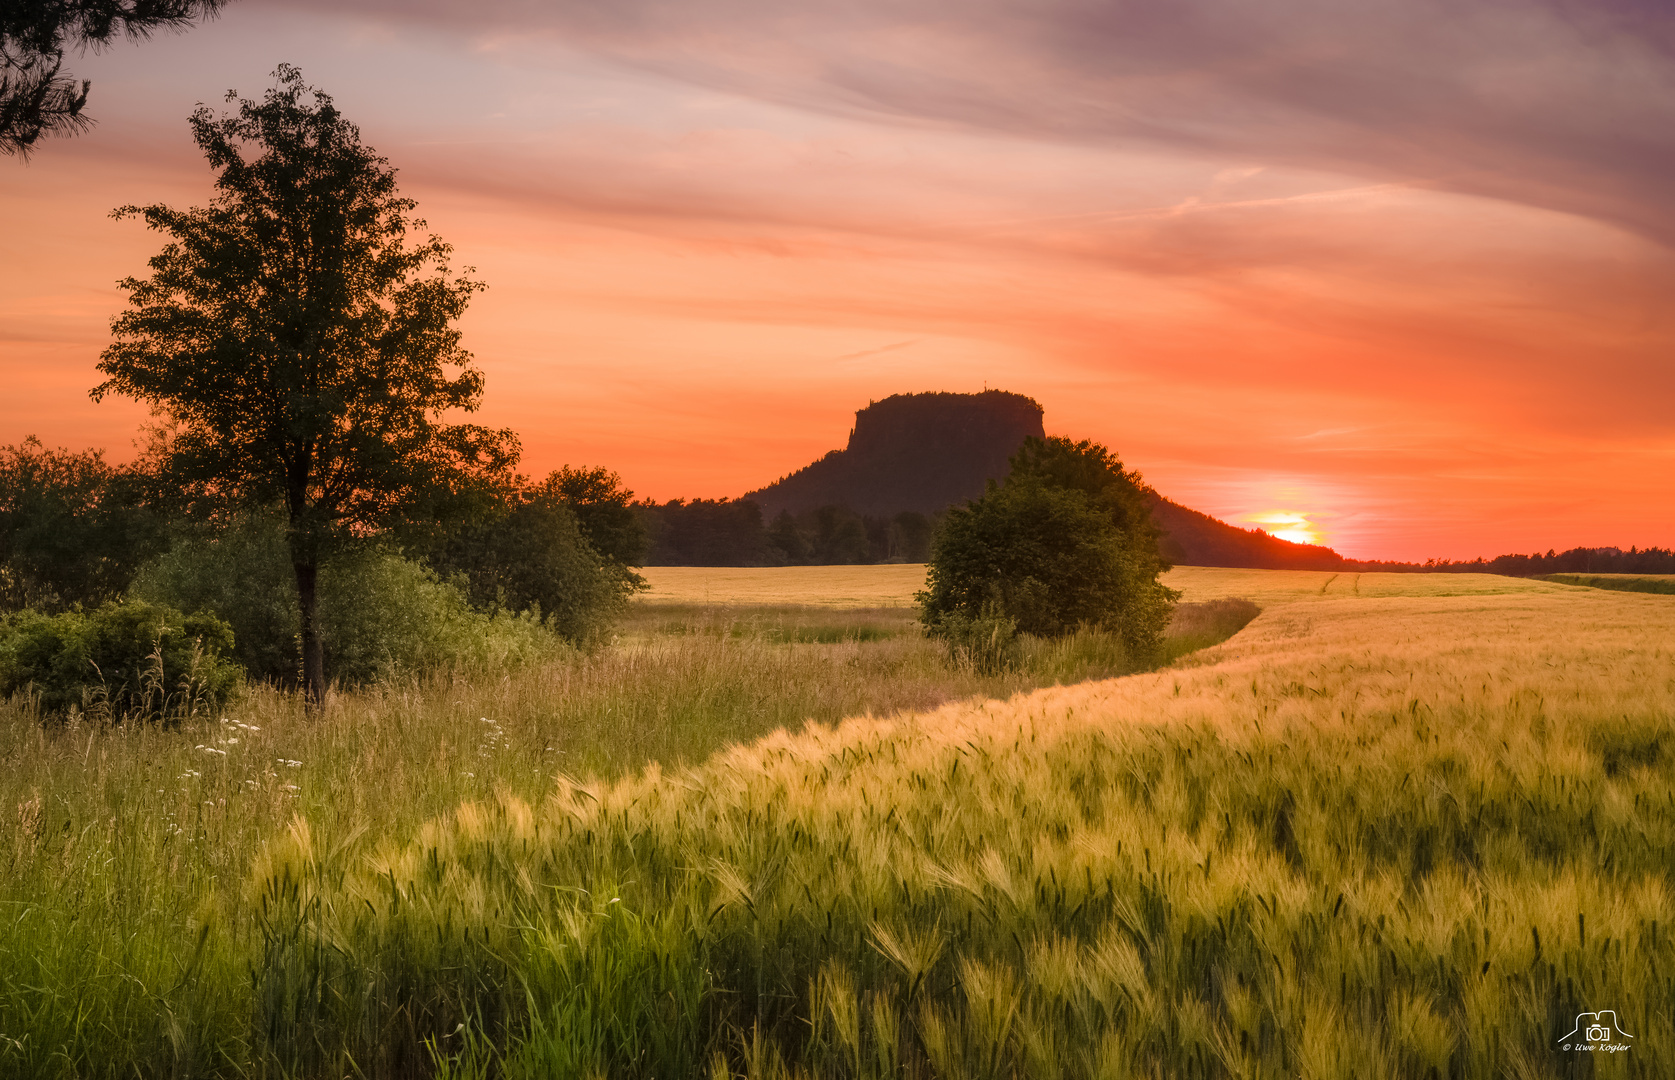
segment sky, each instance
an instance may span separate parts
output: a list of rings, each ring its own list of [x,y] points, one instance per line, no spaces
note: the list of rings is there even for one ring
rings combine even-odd
[[[0,445],[28,436],[127,459],[146,410],[123,399],[88,400],[126,275],[141,273],[164,239],[108,214],[121,204],[207,205],[214,180],[185,123],[199,102],[223,109],[228,89],[259,99],[279,62],[296,63],[391,163],[428,224],[487,285],[460,324],[488,383],[477,421],[518,431],[532,475],[566,464],[609,466],[641,497],[738,497],[843,445],[857,409],[896,392],[1010,390],[1041,402],[1048,432],[1106,443],[1163,494],[1198,510],[1368,559],[1466,558],[1585,545],[1675,546],[1675,12],[1661,0],[807,0],[546,0],[240,0],[188,32],[69,57],[65,68],[92,81],[93,131],[0,163]]]

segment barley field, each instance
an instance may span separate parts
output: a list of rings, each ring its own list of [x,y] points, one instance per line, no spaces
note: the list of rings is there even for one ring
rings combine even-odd
[[[1645,592],[1668,595],[1675,594],[1675,575],[1619,574],[1553,574],[1544,576],[1545,580],[1568,585],[1615,590]]]
[[[763,568],[703,567],[644,567],[641,572],[651,588],[641,597],[644,603],[780,605],[803,605],[823,607],[913,607],[915,592],[925,587],[926,567],[922,564],[880,564],[859,566],[798,566]]]
[[[1675,812],[1675,600],[1476,575],[1343,575],[1180,568],[1170,579],[1192,601],[1248,596],[1264,611],[1235,636],[1148,673],[1029,690],[1026,677],[855,707],[873,681],[927,687],[866,659],[929,644],[907,635],[906,615],[851,584],[823,614],[805,580],[796,607],[654,600],[639,607],[615,649],[538,669],[346,696],[320,721],[260,693],[206,728],[50,731],[15,704],[0,716],[0,809],[15,808],[0,896],[0,1076],[873,1077],[1664,1077],[1675,1067],[1675,947],[1669,943]],[[588,723],[594,745],[703,703],[707,693],[788,718],[710,753],[647,740],[570,769],[556,737]],[[1612,1010],[1620,1035],[1599,1052],[1567,1039],[1578,1014]],[[829,672],[804,699],[836,708],[768,706],[815,671]]]
[[[650,587],[639,602],[649,604],[736,605],[799,605],[835,608],[912,608],[915,592],[923,588],[927,569],[923,564],[887,564],[870,566],[803,566],[764,568],[649,567],[642,569]],[[1191,603],[1238,596],[1262,604],[1312,599],[1325,596],[1433,597],[1562,592],[1562,587],[1549,582],[1487,574],[1414,574],[1255,570],[1179,566],[1161,579]]]

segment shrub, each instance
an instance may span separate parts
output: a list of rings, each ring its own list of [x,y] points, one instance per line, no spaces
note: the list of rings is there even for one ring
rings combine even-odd
[[[413,536],[414,546],[432,569],[449,581],[458,581],[471,603],[482,609],[532,613],[568,642],[584,644],[601,638],[625,610],[628,597],[646,583],[623,562],[599,551],[590,543],[576,509],[566,502],[555,479],[545,485],[515,493],[500,504],[460,521],[448,523],[430,536]],[[611,542],[629,543],[620,536]]]
[[[0,446],[0,610],[29,607],[54,611],[98,604],[122,595],[139,564],[164,546],[160,518],[144,505],[144,478],[136,471],[106,464],[101,451],[51,450],[32,436],[16,446]]]
[[[1015,669],[1021,659],[1021,648],[1016,621],[1007,615],[1002,604],[992,601],[984,605],[976,616],[970,616],[961,610],[953,610],[943,617],[936,628],[936,633],[947,645],[950,659],[956,667],[968,669],[978,674],[995,674]]]
[[[558,643],[543,623],[538,609],[522,615],[508,611],[486,612],[474,609],[457,581],[444,581],[431,569],[375,546],[326,560],[321,577],[321,623],[329,675],[341,683],[363,683],[377,678],[457,666],[515,666],[551,651]]]
[[[273,511],[242,517],[220,531],[189,534],[177,540],[166,553],[141,568],[130,590],[133,597],[186,610],[213,612],[232,627],[234,639],[233,655],[252,679],[293,684],[298,672],[297,638],[300,630],[295,579],[285,538],[283,515]]]
[[[1031,439],[1013,459],[1013,472],[1003,486],[991,486],[982,498],[949,512],[934,539],[926,589],[918,594],[922,621],[932,635],[955,641],[973,622],[1005,616],[1022,633],[1045,637],[1060,637],[1086,625],[1117,633],[1131,660],[1147,664],[1161,657],[1161,639],[1177,595],[1156,579],[1166,566],[1156,553],[1156,538],[1137,478],[1098,444]]]
[[[460,582],[441,579],[435,572],[383,547],[367,545],[340,551],[325,560],[320,577],[320,625],[329,676],[344,685],[366,682],[382,675],[426,670],[456,664],[519,663],[548,651],[555,643],[538,618],[473,611]],[[252,677],[291,686],[297,682],[300,620],[290,559],[278,513],[247,516],[217,533],[188,536],[140,572],[134,587],[135,597],[188,609],[213,611],[233,628],[236,655]]]
[[[229,625],[209,614],[184,615],[176,608],[136,601],[106,604],[90,614],[77,612],[49,615],[28,610],[0,621],[0,696],[32,692],[44,714],[61,715],[76,711],[118,719],[129,717],[148,719],[189,717],[214,708],[229,697],[240,683],[241,671],[229,658],[235,640]]]

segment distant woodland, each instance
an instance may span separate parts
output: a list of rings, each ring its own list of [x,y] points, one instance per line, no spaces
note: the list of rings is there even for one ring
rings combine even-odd
[[[648,541],[647,565],[761,566],[866,564],[888,562],[923,562],[928,556],[935,522],[932,516],[909,510],[887,516],[861,515],[845,506],[827,505],[795,513],[785,509],[766,522],[761,508],[754,500],[675,500],[660,504],[646,500],[633,505]]]
[[[1576,547],[1560,553],[1550,550],[1543,554],[1507,554],[1488,559],[1480,558],[1468,561],[1431,560],[1422,564],[1362,562],[1350,564],[1352,569],[1438,572],[1487,573],[1524,577],[1558,574],[1641,574],[1660,575],[1675,574],[1675,551],[1658,547],[1621,549],[1617,547]]]

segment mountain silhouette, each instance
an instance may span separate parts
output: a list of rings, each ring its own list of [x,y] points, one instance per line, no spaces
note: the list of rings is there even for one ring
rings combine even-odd
[[[971,394],[939,392],[893,395],[859,410],[845,449],[832,451],[809,465],[743,497],[758,504],[767,520],[786,510],[792,515],[839,505],[869,517],[886,517],[908,511],[931,515],[983,494],[988,480],[1003,481],[1009,471],[1009,459],[1028,437],[1045,437],[1042,407],[1030,397],[998,390]],[[1257,529],[1242,529],[1181,505],[1149,489],[1153,519],[1163,531],[1159,546],[1163,555],[1175,564],[1243,568],[1338,570],[1347,562],[1330,548],[1285,541]]]
[[[1009,459],[1029,436],[1044,437],[1042,407],[1030,397],[991,389],[977,394],[931,393],[893,395],[859,410],[845,450],[835,450],[796,472],[743,497],[757,503],[769,520],[785,509],[795,513],[830,505],[844,506],[860,514],[883,517],[906,511],[933,513],[982,494],[988,479],[1003,480],[1009,471]]]

